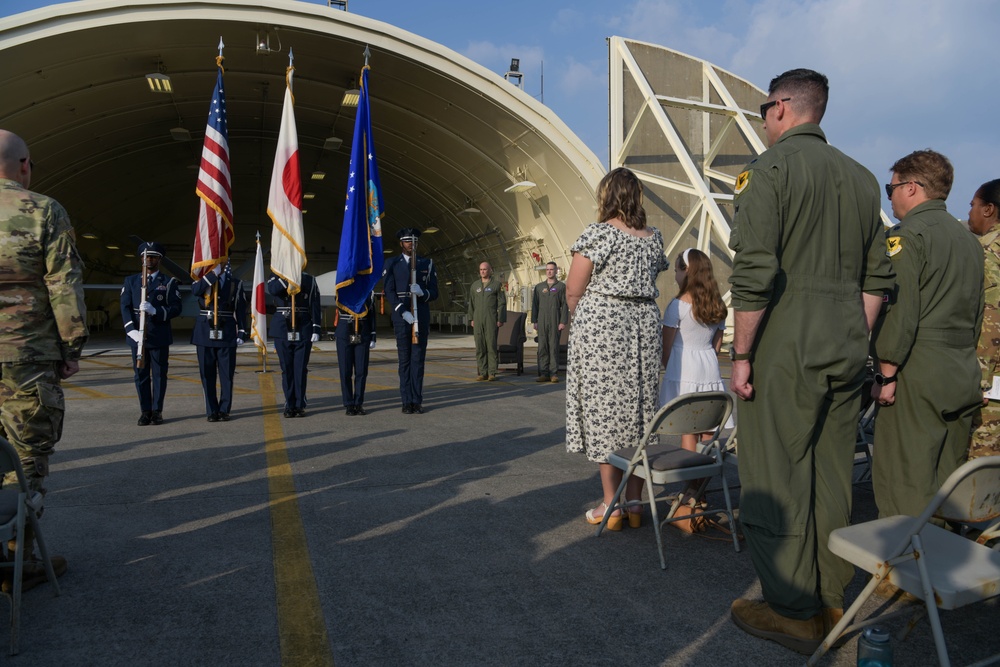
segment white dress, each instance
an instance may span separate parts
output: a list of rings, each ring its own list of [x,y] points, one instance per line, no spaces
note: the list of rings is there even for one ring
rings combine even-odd
[[[725,331],[725,321],[713,326],[703,325],[692,316],[692,305],[675,298],[668,304],[661,322],[663,326],[677,329],[659,392],[659,407],[682,394],[715,391],[727,391],[721,375],[717,354],[713,345],[713,339],[717,331]],[[725,428],[733,428],[733,421],[731,416]]]

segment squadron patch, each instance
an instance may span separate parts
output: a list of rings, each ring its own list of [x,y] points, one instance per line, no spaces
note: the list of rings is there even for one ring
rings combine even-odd
[[[738,195],[740,194],[748,187],[750,179],[751,173],[750,171],[745,171],[740,173],[736,180],[735,187],[735,194]]]
[[[887,249],[887,256],[892,257],[900,252],[903,248],[901,236],[889,236],[886,241]]]

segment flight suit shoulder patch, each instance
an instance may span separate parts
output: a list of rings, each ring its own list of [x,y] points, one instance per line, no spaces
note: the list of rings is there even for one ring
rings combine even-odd
[[[892,257],[901,252],[903,248],[902,237],[898,236],[889,236],[886,241],[887,251],[887,256]]]
[[[749,185],[752,171],[748,170],[740,173],[736,179],[735,188],[735,194],[738,195],[742,193]]]

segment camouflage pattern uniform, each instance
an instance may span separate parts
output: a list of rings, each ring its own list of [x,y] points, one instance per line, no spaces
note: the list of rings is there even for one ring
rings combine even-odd
[[[48,460],[61,436],[64,412],[64,397],[60,382],[59,368],[62,362],[78,360],[88,336],[82,279],[82,263],[76,247],[75,234],[65,209],[53,199],[28,191],[15,181],[0,178],[0,433],[9,440],[18,452],[30,487],[36,490],[42,489],[42,478],[48,474]],[[15,475],[9,474],[2,483],[16,483]]]
[[[982,374],[981,389],[985,391],[991,388],[994,375],[1000,374],[1000,227],[996,227],[979,239],[985,250],[984,292],[985,300],[982,327],[977,349],[977,355]],[[1000,401],[994,400],[977,412],[973,420],[973,430],[968,453],[968,459],[991,455],[1000,455]]]

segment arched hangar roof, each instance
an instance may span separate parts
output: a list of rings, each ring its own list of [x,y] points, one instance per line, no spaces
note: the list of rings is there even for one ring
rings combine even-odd
[[[238,0],[79,0],[0,19],[0,126],[26,138],[37,166],[31,188],[54,196],[71,212],[88,266],[88,282],[114,282],[135,270],[134,236],[161,241],[178,264],[189,266],[197,209],[194,187],[214,76],[219,36],[225,41],[225,78],[233,175],[236,239],[232,254],[235,263],[250,257],[258,229],[266,247],[271,231],[266,205],[290,48],[294,51],[296,117],[305,191],[316,195],[306,203],[305,230],[309,270],[318,274],[335,268],[355,113],[341,104],[344,91],[356,87],[366,44],[370,49],[373,130],[387,212],[382,226],[392,249],[399,227],[439,228],[422,239],[422,249],[436,258],[442,282],[470,280],[484,257],[503,273],[514,272],[521,284],[538,279],[538,260],[563,259],[569,246],[595,213],[594,188],[604,170],[595,155],[546,107],[497,74],[440,45],[387,24],[320,5],[280,0],[257,6]],[[145,76],[158,71],[170,76],[173,93],[153,93]],[[506,193],[504,189],[523,179],[537,184],[525,193]],[[257,50],[258,38],[268,39],[271,52]],[[323,181],[309,180],[314,170],[326,173]],[[332,136],[343,141],[337,148],[327,141]]]

